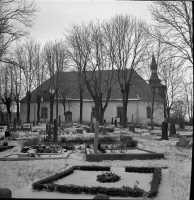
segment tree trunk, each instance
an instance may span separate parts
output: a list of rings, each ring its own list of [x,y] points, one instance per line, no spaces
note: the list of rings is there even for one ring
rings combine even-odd
[[[56,95],[56,118],[58,122],[58,90],[57,88]]]
[[[127,128],[128,124],[127,123],[127,113],[128,99],[129,90],[129,86],[126,86],[125,89],[125,91],[120,91],[122,92],[123,104],[122,120],[121,125],[122,123],[123,128]]]
[[[80,86],[80,123],[82,123],[83,111],[83,90]]]
[[[30,107],[31,95],[30,91],[27,91],[26,95],[27,105],[27,113],[26,122],[29,123],[30,121]]]
[[[37,123],[40,123],[40,108],[41,100],[41,96],[39,95],[37,95]]]
[[[95,115],[96,121],[100,122],[98,121],[100,121],[99,110],[99,101],[97,100],[95,100]]]
[[[10,124],[11,120],[11,111],[10,107],[11,109],[11,105],[8,101],[6,104],[7,112],[7,118]]]
[[[53,112],[54,100],[54,96],[50,96],[50,123],[54,122],[53,121]]]
[[[167,122],[170,123],[170,108],[168,107],[166,108],[167,118]]]
[[[17,110],[17,115],[16,113],[17,120],[17,124],[19,124],[20,116],[20,112],[19,108],[20,110],[19,105],[19,98],[16,102]]]

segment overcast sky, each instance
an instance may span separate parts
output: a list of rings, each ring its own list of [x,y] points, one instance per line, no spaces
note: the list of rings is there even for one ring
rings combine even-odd
[[[35,0],[36,3],[40,10],[37,15],[38,15],[35,21],[35,24],[32,30],[30,30],[31,36],[43,44],[48,41],[51,40],[59,39],[63,37],[63,32],[65,32],[65,28],[69,28],[69,24],[74,23],[79,24],[82,22],[87,22],[91,20],[95,20],[97,19],[101,20],[108,19],[116,14],[131,14],[146,21],[149,24],[153,23],[148,7],[152,3],[149,1],[127,1],[105,0],[45,0]]]

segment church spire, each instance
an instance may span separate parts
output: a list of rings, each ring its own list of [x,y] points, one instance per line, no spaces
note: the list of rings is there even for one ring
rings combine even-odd
[[[157,70],[158,66],[157,67],[156,61],[154,56],[154,52],[152,56],[152,61],[150,67],[151,70]]]
[[[156,61],[153,53],[152,57],[152,61],[150,66],[151,72],[151,76],[149,80],[150,85],[155,86],[159,84],[160,84],[161,80],[158,78],[157,71],[158,65],[157,67]]]

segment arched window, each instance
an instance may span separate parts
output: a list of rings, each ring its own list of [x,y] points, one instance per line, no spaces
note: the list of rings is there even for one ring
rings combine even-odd
[[[46,107],[41,107],[41,118],[44,118],[45,115],[45,118],[48,118],[48,108]]]
[[[151,118],[151,107],[147,106],[147,118]]]

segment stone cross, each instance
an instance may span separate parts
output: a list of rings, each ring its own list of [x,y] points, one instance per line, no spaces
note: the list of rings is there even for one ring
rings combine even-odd
[[[96,121],[95,126],[95,131],[94,144],[94,153],[97,153],[98,147],[98,141],[99,127],[99,123],[100,122]]]
[[[57,137],[57,133],[58,125],[57,127],[58,123],[57,125],[57,119],[54,119],[54,125],[53,138],[53,142],[57,142],[58,138]]]

